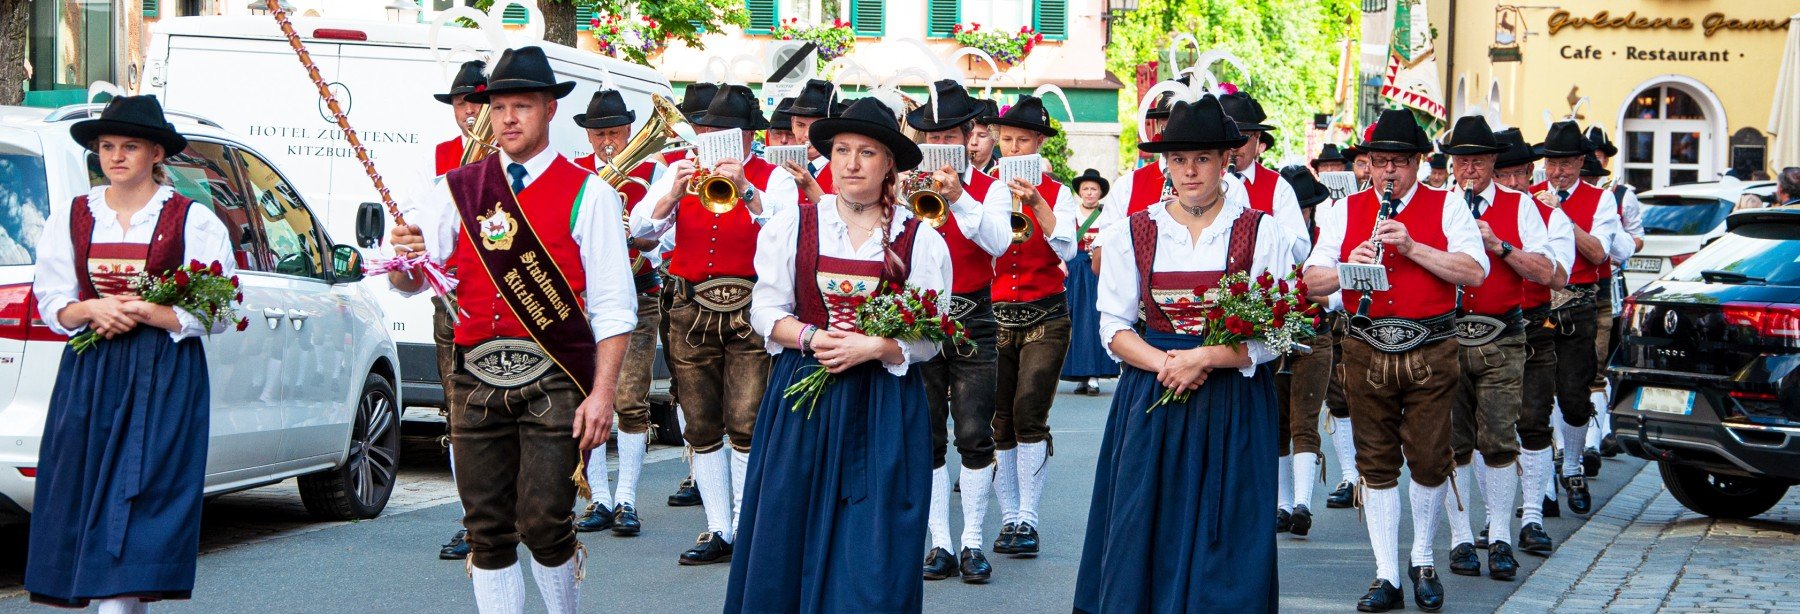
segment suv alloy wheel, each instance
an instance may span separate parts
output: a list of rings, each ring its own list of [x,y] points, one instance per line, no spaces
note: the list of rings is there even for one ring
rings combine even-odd
[[[1658,463],[1663,482],[1672,495],[1688,509],[1714,518],[1735,519],[1749,518],[1764,513],[1781,501],[1789,488],[1787,484],[1768,478],[1757,478],[1711,473],[1699,468],[1664,461]]]
[[[400,414],[391,382],[377,374],[371,372],[366,378],[358,402],[349,442],[349,453],[341,467],[300,477],[300,489],[303,502],[310,513],[319,518],[341,520],[373,518],[384,508],[395,486],[400,462]]]

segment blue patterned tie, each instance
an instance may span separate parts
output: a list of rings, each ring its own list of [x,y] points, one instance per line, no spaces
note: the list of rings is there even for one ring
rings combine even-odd
[[[1559,204],[1566,202],[1570,195],[1570,192],[1567,190],[1557,190],[1557,195],[1559,200]]]
[[[506,170],[512,179],[511,187],[515,195],[525,189],[524,179],[527,175],[527,170],[522,164],[514,163],[509,163]]]

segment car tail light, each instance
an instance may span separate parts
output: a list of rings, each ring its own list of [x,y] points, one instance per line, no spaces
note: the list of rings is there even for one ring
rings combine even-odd
[[[0,338],[30,341],[66,340],[66,338],[52,331],[40,317],[30,283],[0,286]]]
[[[1727,325],[1749,329],[1759,336],[1767,339],[1800,340],[1800,305],[1759,303],[1724,303],[1722,307],[1722,314]]]
[[[34,467],[19,467],[18,470],[23,477],[31,478],[35,478],[37,474],[37,469]]]
[[[1742,400],[1761,401],[1774,401],[1778,399],[1778,395],[1771,392],[1731,391],[1727,394],[1733,398]]]
[[[367,37],[366,33],[358,30],[326,28],[314,29],[312,37],[316,39],[366,41]]]
[[[1695,252],[1689,252],[1691,253],[1673,255],[1668,257],[1670,268],[1673,268],[1680,265],[1695,254]]]

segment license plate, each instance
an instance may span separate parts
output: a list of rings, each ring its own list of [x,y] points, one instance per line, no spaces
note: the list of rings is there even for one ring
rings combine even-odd
[[[1632,257],[1627,260],[1625,268],[1627,271],[1634,272],[1657,273],[1661,271],[1663,260],[1661,257]]]
[[[1690,415],[1693,409],[1695,395],[1694,391],[1652,387],[1646,387],[1639,390],[1635,405],[1636,410],[1642,412],[1658,412],[1685,416]]]

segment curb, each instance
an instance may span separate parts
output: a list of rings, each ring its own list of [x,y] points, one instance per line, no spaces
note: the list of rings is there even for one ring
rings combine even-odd
[[[1496,611],[1501,612],[1543,612],[1558,609],[1565,597],[1593,571],[1608,548],[1620,540],[1630,526],[1664,490],[1655,463],[1646,463],[1625,486],[1563,543],[1557,547],[1553,555],[1524,582]],[[1605,603],[1570,603],[1569,606],[1593,606],[1589,610],[1598,611]]]

